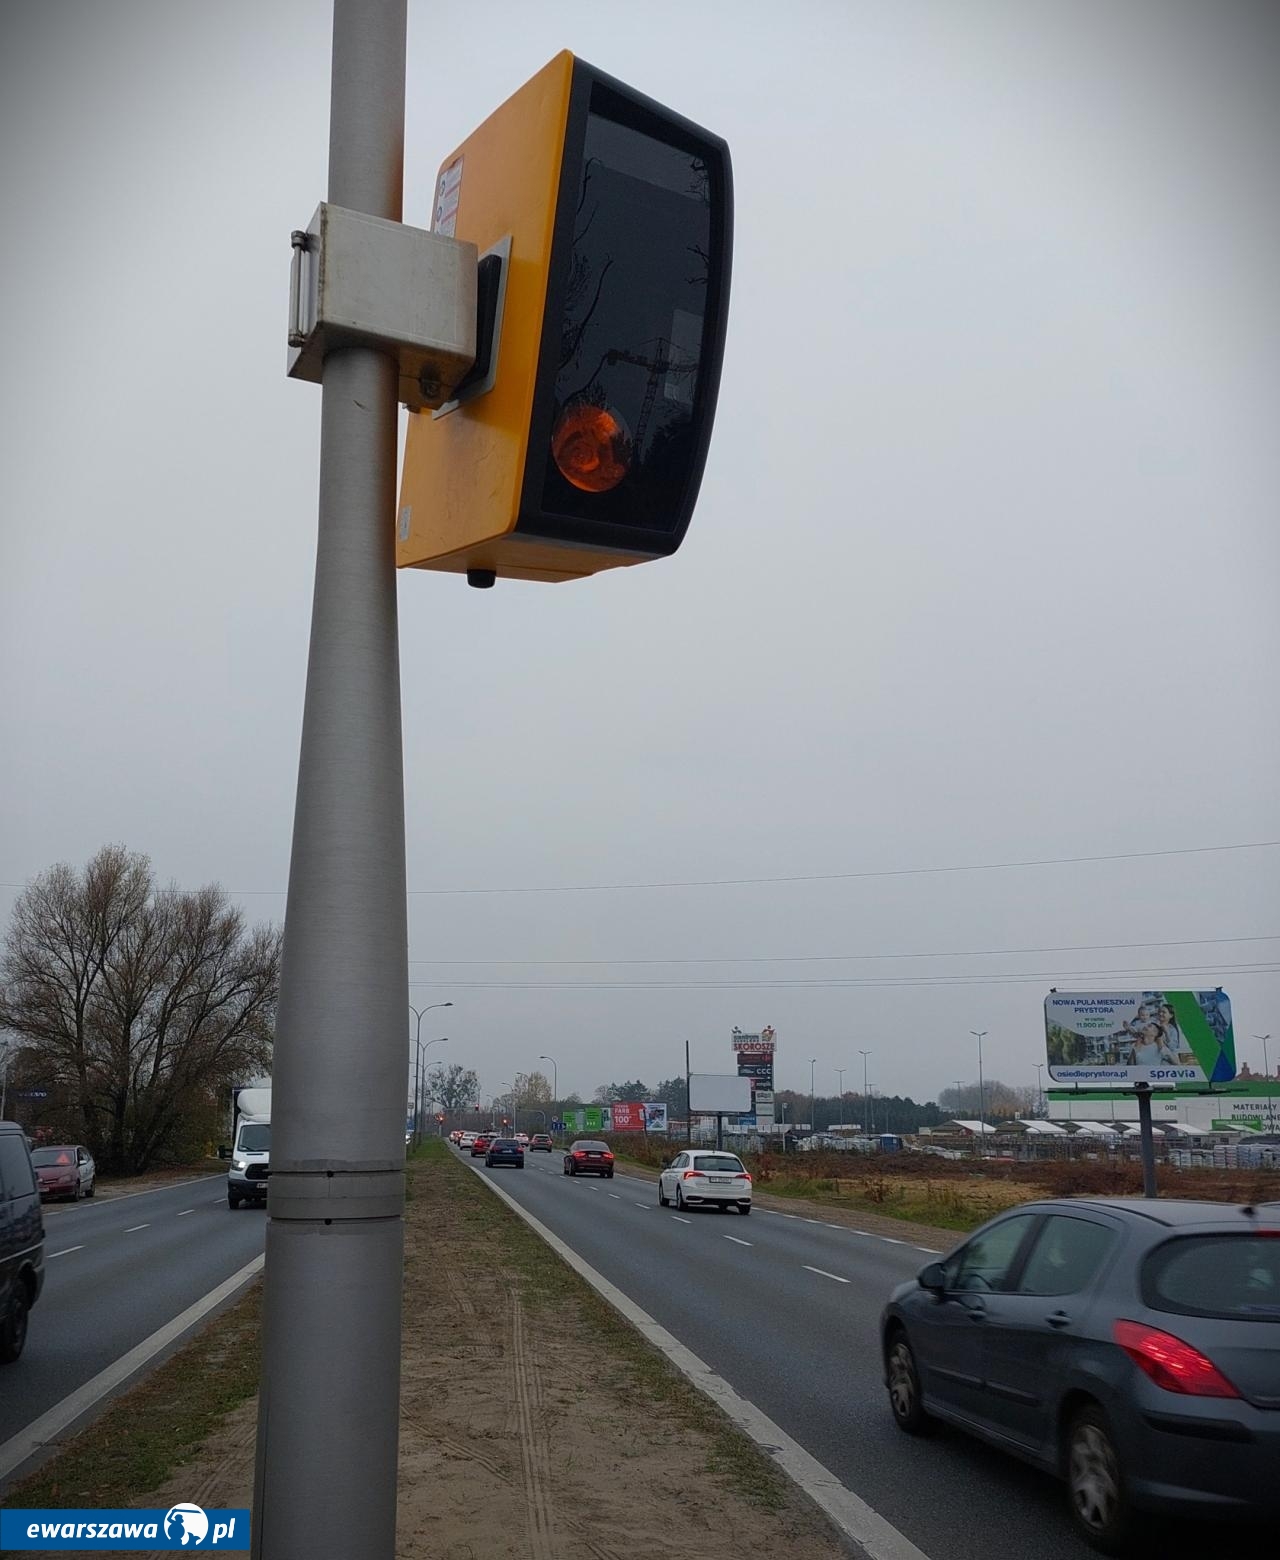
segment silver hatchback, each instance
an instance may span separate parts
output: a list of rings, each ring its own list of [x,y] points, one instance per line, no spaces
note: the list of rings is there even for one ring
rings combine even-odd
[[[1126,1552],[1137,1510],[1252,1521],[1280,1517],[1280,1204],[1239,1208],[1219,1203],[1128,1199],[1068,1200],[1024,1205],[988,1223],[947,1256],[895,1290],[882,1317],[881,1340],[890,1406],[900,1429],[918,1435],[940,1418],[1064,1478],[1072,1520],[1088,1542],[1106,1554]]]

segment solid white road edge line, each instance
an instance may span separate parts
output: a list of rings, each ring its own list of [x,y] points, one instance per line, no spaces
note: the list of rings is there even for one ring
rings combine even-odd
[[[45,1259],[47,1261],[79,1250],[84,1249],[83,1243],[69,1248],[65,1248],[56,1252],[47,1253]]]
[[[63,1432],[83,1414],[116,1388],[261,1270],[265,1256],[259,1255],[223,1282],[0,1446],[0,1481],[4,1480],[32,1455]]]
[[[541,1237],[558,1255],[663,1354],[699,1390],[709,1397],[797,1486],[817,1504],[844,1535],[858,1545],[869,1560],[928,1560],[927,1556],[889,1522],[853,1492],[752,1403],[742,1397],[718,1375],[510,1195],[486,1177],[480,1179]]]

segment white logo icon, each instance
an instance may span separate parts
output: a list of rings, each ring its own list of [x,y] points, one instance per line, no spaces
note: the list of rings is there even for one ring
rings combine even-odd
[[[203,1509],[197,1505],[183,1502],[174,1506],[166,1513],[163,1525],[165,1536],[171,1541],[178,1540],[183,1545],[197,1545],[203,1542],[209,1532],[209,1520]]]

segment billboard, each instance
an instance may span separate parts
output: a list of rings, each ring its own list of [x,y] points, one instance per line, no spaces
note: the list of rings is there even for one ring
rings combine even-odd
[[[1150,991],[1119,993],[1051,993],[1044,999],[1048,1071],[1053,1081],[1103,1087],[1143,1082],[1158,1086],[1222,1084],[1233,1080],[1236,1070],[1230,1003],[1225,993],[1218,989],[1207,991]]]
[[[735,1051],[763,1051],[772,1052],[775,1048],[776,1034],[772,1026],[766,1026],[763,1030],[753,1033],[745,1033],[735,1027],[732,1031],[732,1046]]]
[[[566,1131],[598,1133],[611,1130],[611,1108],[606,1106],[569,1107],[562,1113]]]
[[[751,1111],[751,1079],[737,1075],[691,1074],[689,1078],[689,1109],[692,1114],[743,1114]]]
[[[616,1102],[611,1107],[612,1128],[613,1132],[656,1132],[665,1133],[667,1129],[667,1107],[664,1103]]]

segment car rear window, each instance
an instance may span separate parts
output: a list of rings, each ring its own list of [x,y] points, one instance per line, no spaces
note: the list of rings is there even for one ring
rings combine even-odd
[[[517,1149],[521,1146],[517,1140],[507,1139],[494,1139],[491,1143],[490,1147],[501,1149]]]
[[[574,1144],[574,1149],[595,1152],[608,1152],[608,1146],[605,1142],[597,1141],[584,1140]]]
[[[705,1154],[697,1156],[695,1163],[698,1169],[715,1173],[727,1173],[742,1174],[744,1165],[734,1156],[728,1155],[713,1155]]]
[[[38,1167],[70,1166],[74,1160],[74,1151],[66,1148],[51,1149],[46,1148],[33,1151],[31,1158],[32,1165]]]
[[[1143,1299],[1151,1309],[1193,1316],[1243,1320],[1280,1321],[1280,1235],[1216,1234],[1179,1238],[1166,1242],[1148,1255],[1142,1270]]]

